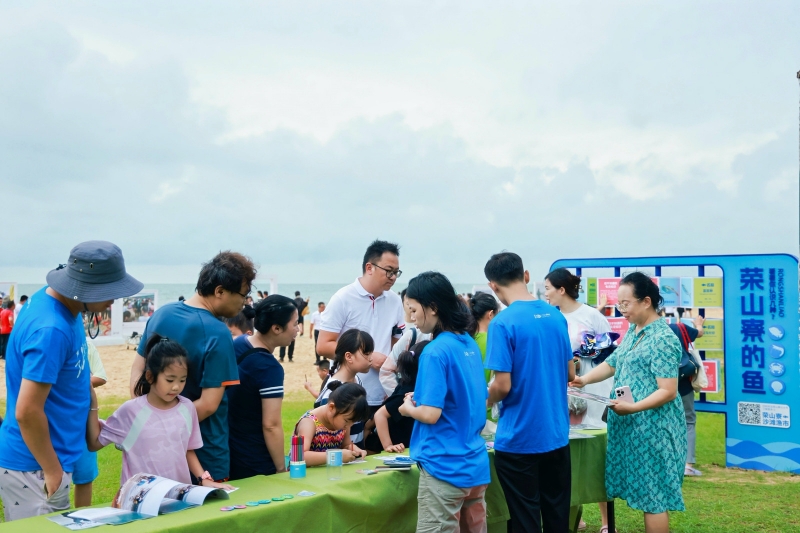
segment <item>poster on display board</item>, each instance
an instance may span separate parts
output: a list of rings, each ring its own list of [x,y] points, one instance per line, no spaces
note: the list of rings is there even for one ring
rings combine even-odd
[[[158,291],[145,288],[136,295],[116,300],[112,307],[112,334],[130,337],[134,332],[140,335],[144,332],[145,327],[148,320],[158,307]]]
[[[711,393],[715,394],[720,392],[719,378],[720,374],[719,367],[719,361],[715,359],[708,359],[703,361],[703,365],[708,381],[708,385],[701,390],[702,393]]]
[[[602,301],[602,299],[605,295],[606,300],[606,304],[610,306],[618,304],[617,295],[617,291],[618,291],[621,278],[597,278],[597,294],[598,302]]]
[[[663,299],[663,306],[668,307],[676,307],[680,306],[680,278],[661,277],[659,284],[660,293]]]
[[[696,349],[708,351],[711,350],[724,350],[724,319],[706,319],[703,325],[703,336],[697,338],[694,343]]]
[[[608,322],[611,328],[611,331],[619,334],[620,336],[616,344],[621,344],[622,340],[629,330],[630,324],[626,318],[622,317],[607,317]]]
[[[681,302],[687,295],[683,288],[693,291],[693,304],[683,307],[701,307],[697,304],[723,308],[721,324],[723,345],[721,376],[725,381],[724,400],[719,402],[697,401],[696,410],[724,414],[726,419],[726,464],[731,467],[770,471],[785,471],[800,474],[800,411],[800,347],[798,343],[798,258],[787,254],[750,255],[662,257],[600,259],[564,259],[555,262],[550,268],[575,268],[578,275],[589,274],[585,269],[600,268],[604,269],[655,268],[658,274],[663,267],[695,267],[699,273],[695,278],[681,278]],[[706,267],[722,270],[722,277],[703,278]],[[690,286],[686,286],[685,280],[691,280]]]

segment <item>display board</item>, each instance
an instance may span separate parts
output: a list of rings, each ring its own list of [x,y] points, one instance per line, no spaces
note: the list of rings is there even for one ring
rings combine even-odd
[[[791,419],[800,416],[800,348],[798,344],[798,258],[786,254],[757,255],[658,257],[603,259],[563,259],[555,262],[551,268],[573,268],[578,276],[593,268],[614,268],[617,277],[621,270],[632,271],[638,268],[655,269],[658,278],[663,267],[696,267],[697,277],[680,277],[679,288],[674,285],[675,277],[665,276],[659,283],[663,294],[666,285],[675,292],[674,298],[684,307],[699,309],[722,308],[724,320],[706,320],[707,338],[697,346],[704,357],[706,350],[715,350],[713,360],[721,362],[722,369],[712,363],[705,368],[714,371],[716,389],[723,389],[724,401],[706,402],[703,394],[696,404],[697,410],[724,414],[726,418],[726,465],[749,469],[787,471],[800,474],[800,419]],[[716,266],[722,271],[722,277],[705,277],[705,268]],[[604,289],[598,284],[598,293]]]

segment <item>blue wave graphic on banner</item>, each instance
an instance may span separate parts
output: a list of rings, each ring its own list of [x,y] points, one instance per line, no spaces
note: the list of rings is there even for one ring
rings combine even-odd
[[[780,442],[761,445],[750,441],[741,441],[734,439],[727,439],[727,462],[732,465],[748,469],[787,471],[800,474],[800,446],[792,443]]]

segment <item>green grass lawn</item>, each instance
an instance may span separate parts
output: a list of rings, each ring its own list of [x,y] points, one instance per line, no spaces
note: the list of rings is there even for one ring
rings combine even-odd
[[[724,468],[725,459],[724,442],[725,435],[723,415],[698,413],[697,431],[698,435],[697,449],[698,467],[705,474],[699,478],[685,478],[683,492],[687,510],[683,513],[671,513],[671,531],[690,533],[800,532],[800,515],[796,511],[800,495],[800,476],[780,473],[766,473]],[[118,489],[121,466],[121,453],[112,447],[107,447],[98,454],[100,475],[94,484],[93,503],[98,504],[110,501]],[[283,422],[288,450],[289,438],[298,419],[312,404],[303,396],[292,396],[285,400],[283,406]],[[642,514],[627,507],[625,503],[618,500],[616,504],[617,529],[622,533],[644,532]],[[599,532],[600,521],[597,506],[587,505],[584,512],[588,533]],[[125,399],[111,400],[101,400],[100,417],[106,418]],[[0,412],[5,412],[5,403],[0,400]]]

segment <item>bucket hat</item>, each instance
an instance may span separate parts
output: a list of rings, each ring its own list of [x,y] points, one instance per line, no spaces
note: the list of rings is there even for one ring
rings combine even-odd
[[[104,241],[88,241],[77,245],[71,250],[68,262],[49,272],[46,277],[47,284],[60,294],[70,299],[85,303],[103,302],[133,295],[141,291],[144,285],[126,272],[123,256],[120,248],[112,243]]]

